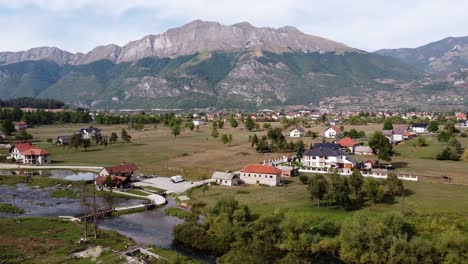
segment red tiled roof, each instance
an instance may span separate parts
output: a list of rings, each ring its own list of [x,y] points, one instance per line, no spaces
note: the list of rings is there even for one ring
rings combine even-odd
[[[132,163],[123,163],[125,164],[109,167],[105,167],[109,174],[116,173],[130,173],[138,169],[136,165]]]
[[[331,128],[337,132],[341,132],[340,128],[336,126],[331,126]]]
[[[343,138],[336,143],[338,144],[342,147],[352,147],[359,144],[360,143],[354,140],[349,137],[345,137]]]
[[[268,174],[281,174],[282,172],[281,170],[275,167],[270,165],[254,164],[249,164],[242,169],[241,172],[251,173]]]
[[[24,155],[32,155],[36,156],[49,155],[49,152],[46,151],[41,149],[35,148],[31,148],[33,149],[29,149],[21,153]]]
[[[29,149],[33,149],[36,147],[34,146],[30,143],[18,143],[20,144],[16,144],[12,147],[18,149],[19,152],[24,153],[22,152],[29,150]]]

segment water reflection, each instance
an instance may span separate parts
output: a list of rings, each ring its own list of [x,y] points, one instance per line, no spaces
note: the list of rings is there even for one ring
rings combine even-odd
[[[42,170],[38,169],[30,170],[19,169],[13,170],[0,170],[0,175],[21,175],[42,176],[49,177],[59,179],[63,179],[73,181],[88,181],[93,180],[98,174],[91,172],[84,172],[69,170]]]

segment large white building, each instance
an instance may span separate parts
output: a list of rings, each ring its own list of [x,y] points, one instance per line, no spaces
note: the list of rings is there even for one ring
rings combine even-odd
[[[51,159],[50,155],[47,151],[40,149],[36,147],[30,143],[20,143],[12,146],[10,150],[11,158],[13,158],[16,162],[20,162],[24,164],[42,165],[43,164],[51,163]]]
[[[303,155],[301,162],[306,169],[336,168],[346,170],[350,170],[356,165],[356,161],[349,157],[347,153],[339,149],[325,148],[318,147],[306,151]]]
[[[412,131],[419,134],[422,133],[427,133],[428,131],[428,124],[416,123],[418,124],[413,124],[411,128],[412,128]]]
[[[249,164],[243,168],[240,172],[240,179],[243,183],[248,184],[260,184],[272,186],[277,186],[281,182],[282,170],[270,165],[256,164]]]

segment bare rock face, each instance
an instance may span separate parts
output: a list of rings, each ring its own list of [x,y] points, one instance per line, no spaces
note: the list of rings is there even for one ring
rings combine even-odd
[[[117,62],[134,61],[148,56],[171,57],[171,58],[206,51],[264,50],[279,53],[295,51],[310,52],[335,52],[340,53],[348,51],[358,51],[343,44],[335,42],[319,37],[305,34],[293,27],[285,27],[277,29],[269,28],[257,28],[245,22],[228,26],[223,25],[215,22],[207,22],[196,20],[181,27],[169,30],[163,34],[146,36],[142,39],[131,42],[124,46]]]
[[[288,26],[277,29],[264,27],[258,28],[244,22],[228,26],[215,22],[208,22],[197,20],[178,28],[170,29],[162,34],[146,36],[139,40],[130,42],[122,47],[113,44],[97,47],[86,54],[80,53],[75,54],[52,47],[41,47],[19,52],[0,52],[0,65],[9,64],[27,60],[46,60],[53,61],[61,65],[66,64],[87,64],[99,60],[106,59],[118,63],[135,61],[143,58],[155,56],[172,58],[207,51],[231,51],[244,50],[259,51],[264,50],[276,53],[299,51],[307,53],[312,52],[334,52],[338,53],[358,51],[343,44],[315,36],[305,34],[293,27]]]
[[[53,61],[59,64],[66,64],[70,63],[74,55],[72,53],[53,47],[40,47],[36,48],[33,48],[29,50],[25,51],[15,52],[0,52],[0,64],[8,64],[15,63],[28,60],[44,60]]]

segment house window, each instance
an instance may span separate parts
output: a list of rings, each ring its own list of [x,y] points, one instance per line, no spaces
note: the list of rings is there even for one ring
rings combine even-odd
[[[270,178],[273,178],[272,174],[271,176],[270,174]]]

